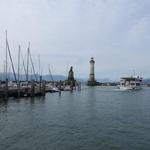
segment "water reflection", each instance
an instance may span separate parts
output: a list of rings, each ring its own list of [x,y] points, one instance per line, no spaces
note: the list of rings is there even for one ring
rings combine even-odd
[[[45,102],[45,97],[41,96],[43,97],[34,97],[27,99],[29,100],[31,105],[35,105],[33,104],[38,103],[44,104]]]
[[[8,100],[0,99],[0,114],[2,112],[3,113],[7,112],[8,102]]]
[[[150,92],[145,90],[138,92],[120,92],[111,90],[111,89],[93,87],[84,89],[80,92],[76,91],[71,92],[53,93],[49,93],[44,97],[39,97],[15,99],[10,99],[7,101],[0,100],[0,149],[14,150],[19,148],[32,150],[39,149],[49,150],[50,149],[65,149],[63,150],[72,149],[88,149],[86,150],[99,149],[119,149],[116,147],[120,147],[123,149],[149,149],[150,130],[149,126],[150,122],[149,115],[150,117],[150,110],[149,112],[150,104],[149,98],[150,96]]]
[[[0,99],[0,112],[7,112],[7,109],[10,105],[15,104],[17,104],[15,105],[22,103],[20,104],[24,103],[27,104],[25,103],[30,103],[31,107],[32,106],[39,103],[40,104],[45,104],[45,100],[46,98],[42,96],[40,97],[34,97],[30,98],[32,97],[18,98],[8,98],[7,100],[5,99]]]

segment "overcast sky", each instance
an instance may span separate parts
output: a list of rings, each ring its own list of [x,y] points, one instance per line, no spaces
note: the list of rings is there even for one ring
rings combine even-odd
[[[0,51],[1,55],[0,64],[0,69],[3,70],[5,55],[5,30],[8,29],[8,39],[15,65],[17,66],[17,61],[18,45],[21,45],[22,52],[25,56],[27,47],[29,42],[31,43],[31,52],[37,72],[38,70],[38,55],[40,55],[41,61],[42,71],[44,74],[48,73],[48,63],[53,74],[59,74],[66,75],[67,69],[70,66],[74,66],[75,76],[80,77],[88,78],[89,70],[89,61],[91,56],[95,58],[96,78],[102,78],[119,79],[121,76],[133,74],[133,69],[138,74],[146,78],[150,76],[150,4],[150,0],[0,0]]]

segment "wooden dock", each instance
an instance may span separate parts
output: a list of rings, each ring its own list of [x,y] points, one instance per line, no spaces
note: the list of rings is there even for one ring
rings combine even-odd
[[[0,88],[0,98],[5,98],[7,99],[9,97],[28,97],[41,96],[45,96],[46,90],[46,81],[42,81],[41,83],[39,82],[32,81],[28,83],[24,82],[21,82],[19,85],[18,87],[18,85],[14,83],[14,86],[8,86],[8,84],[6,81],[5,84],[1,85]],[[24,83],[25,85],[22,84]]]
[[[75,86],[66,84],[65,81],[51,82],[47,82],[43,80],[38,82],[33,80],[28,82],[24,81],[18,83],[11,81],[12,82],[11,84],[7,81],[0,81],[0,98],[2,98],[6,99],[10,97],[27,97],[44,96],[48,92],[52,93],[55,92],[67,91],[71,91],[76,90],[76,89],[81,90],[81,84],[77,83]]]

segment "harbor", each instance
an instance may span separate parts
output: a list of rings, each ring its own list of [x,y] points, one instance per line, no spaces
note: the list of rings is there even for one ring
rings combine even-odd
[[[21,52],[21,48],[19,44],[18,55],[18,63],[17,74],[15,69],[13,60],[7,36],[7,30],[6,33],[6,51],[5,49],[6,54],[5,56],[6,58],[4,66],[4,80],[0,80],[0,98],[8,99],[10,97],[25,97],[44,96],[48,92],[52,93],[55,92],[59,92],[61,95],[61,91],[70,91],[77,90],[75,89],[81,90],[81,84],[80,82],[75,80],[74,76],[73,67],[71,66],[69,71],[68,72],[68,77],[63,81],[54,81],[51,72],[49,67],[49,75],[52,79],[49,81],[43,80],[42,77],[40,67],[41,66],[39,57],[39,74],[36,74],[36,72],[31,53],[30,48],[30,42],[27,49],[26,66],[25,65],[25,61],[23,56]],[[26,79],[22,81],[21,82],[20,76],[20,72],[21,68],[20,65],[22,61],[22,65]],[[8,73],[8,67],[10,67],[13,72],[13,77],[14,81],[9,79],[10,69]],[[31,73],[29,73],[29,69],[31,69]],[[10,64],[7,63],[10,62]]]
[[[11,81],[5,80],[7,81],[0,81],[0,98],[8,99],[10,97],[18,97],[16,98],[23,97],[27,97],[42,96],[46,96],[44,95],[48,92],[52,93],[55,92],[59,92],[57,93],[61,94],[61,91],[66,91],[81,90],[81,83],[76,81],[69,80],[63,81],[47,81],[43,80],[39,81],[31,80],[33,81],[21,81],[18,83],[14,82],[16,81]]]
[[[51,93],[58,92],[60,95],[62,91],[71,91],[76,90],[81,91],[81,82],[76,80],[74,76],[74,74],[73,67],[71,66],[69,71],[68,72],[68,76],[65,80],[61,81],[54,81],[50,70],[49,69],[50,74],[49,75],[51,79],[52,80],[44,80],[42,79],[42,75],[35,74],[35,70],[29,47],[28,46],[27,68],[25,68],[23,57],[22,57],[26,80],[20,80],[19,69],[20,71],[19,65],[20,67],[20,47],[19,45],[18,64],[18,74],[16,74],[15,69],[13,64],[13,60],[11,56],[11,53],[9,48],[8,41],[6,41],[11,62],[13,73],[13,75],[15,80],[10,80],[8,79],[7,66],[6,69],[4,80],[0,80],[0,98],[2,98],[6,100],[10,97],[20,98],[21,97],[26,97],[45,96],[47,92],[48,93]],[[122,88],[124,90],[133,90],[142,89],[142,87],[149,87],[149,85],[147,84],[141,84],[142,80],[143,80],[141,77],[137,76],[122,77],[119,84],[119,82],[107,82],[103,83],[96,81],[95,74],[95,61],[93,57],[92,56],[89,62],[90,65],[89,70],[89,77],[86,83],[86,86],[92,86],[90,87],[99,86],[114,87],[114,89],[118,89],[119,88],[122,92]],[[34,74],[32,74],[32,75],[28,73],[29,68],[29,57],[32,65],[32,69],[34,70]],[[7,58],[7,54],[6,52],[6,56]],[[7,63],[6,66],[8,65]]]
[[[150,49],[150,0],[0,0],[0,150],[150,150]]]

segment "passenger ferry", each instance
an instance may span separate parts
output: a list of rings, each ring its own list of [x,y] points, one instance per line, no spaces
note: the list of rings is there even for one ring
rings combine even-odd
[[[120,90],[138,90],[143,88],[141,86],[142,78],[138,76],[132,76],[130,77],[121,77],[120,81],[120,85],[119,86]]]

